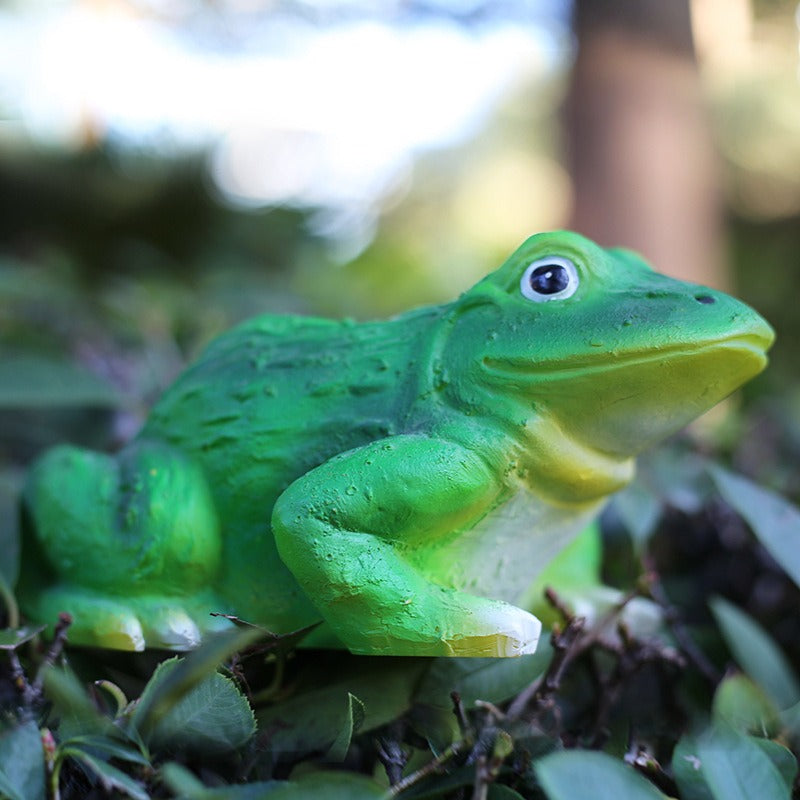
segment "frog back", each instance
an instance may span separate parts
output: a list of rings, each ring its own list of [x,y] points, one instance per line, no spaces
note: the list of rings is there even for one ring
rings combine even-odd
[[[241,514],[243,494],[252,499],[256,492],[261,519],[281,491],[296,478],[336,454],[402,430],[407,411],[422,389],[431,360],[432,330],[441,314],[437,308],[416,311],[388,321],[360,323],[308,317],[265,315],[249,321],[216,339],[158,402],[140,436],[166,440],[196,457],[210,479],[221,513],[233,502]]]

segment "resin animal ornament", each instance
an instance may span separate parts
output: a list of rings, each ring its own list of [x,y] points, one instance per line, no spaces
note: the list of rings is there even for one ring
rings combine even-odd
[[[322,620],[304,645],[349,648],[353,653],[434,656],[515,656],[535,650],[541,623],[524,608],[530,586],[552,557],[593,518],[609,495],[632,480],[635,454],[685,425],[763,369],[774,332],[756,312],[728,295],[658,275],[630,251],[603,249],[576,234],[561,232],[532,236],[498,269],[451,303],[414,310],[387,321],[359,323],[293,316],[260,316],[217,338],[157,403],[139,436],[113,456],[62,445],[45,454],[33,468],[24,492],[24,550],[19,599],[28,617],[49,624],[64,610],[75,618],[69,636],[74,643],[135,650],[147,647],[190,648],[207,632],[231,623],[208,612],[230,613],[282,633]]]

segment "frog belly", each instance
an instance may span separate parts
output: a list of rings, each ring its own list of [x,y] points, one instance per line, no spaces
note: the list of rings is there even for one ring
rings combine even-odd
[[[557,506],[543,501],[528,489],[521,489],[468,530],[462,532],[436,549],[420,566],[437,583],[450,586],[476,595],[498,599],[517,605],[522,602],[535,579],[548,563],[597,515],[604,504],[604,500],[574,508]]]

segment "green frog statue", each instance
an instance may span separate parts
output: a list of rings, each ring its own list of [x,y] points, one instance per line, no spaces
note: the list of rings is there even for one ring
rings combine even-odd
[[[609,496],[632,480],[635,455],[700,415],[764,368],[774,332],[755,311],[725,294],[659,275],[630,251],[602,248],[573,232],[533,235],[496,270],[452,302],[410,311],[389,320],[360,323],[296,316],[261,315],[218,337],[159,400],[138,436],[114,456],[62,445],[47,452],[32,468],[23,496],[23,561],[18,593],[23,611],[32,620],[51,624],[63,610],[73,616],[72,643],[133,650],[149,647],[187,649],[230,621],[209,612],[232,614],[280,633],[323,621],[303,644],[348,649],[354,653],[429,656],[514,656],[534,652],[542,626],[529,611],[531,586],[553,557],[595,517]]]

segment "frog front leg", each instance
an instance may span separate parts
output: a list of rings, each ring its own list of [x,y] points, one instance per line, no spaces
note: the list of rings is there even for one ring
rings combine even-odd
[[[18,594],[24,611],[34,620],[53,623],[61,611],[74,617],[69,637],[73,643],[134,650],[147,646],[183,649],[197,645],[203,633],[222,626],[209,612],[225,610],[210,588],[219,568],[221,545],[219,526],[211,494],[201,468],[179,450],[160,441],[135,440],[114,457],[68,446],[57,447],[44,455],[32,469],[23,497],[24,518],[23,555]]]
[[[333,458],[292,483],[277,500],[271,520],[279,555],[340,640],[354,653],[431,656],[515,656],[535,651],[541,625],[534,616],[505,602],[479,597],[439,584],[425,570],[426,551],[475,523],[499,502],[505,489],[478,455],[458,444],[422,435],[404,435],[381,440]]]

